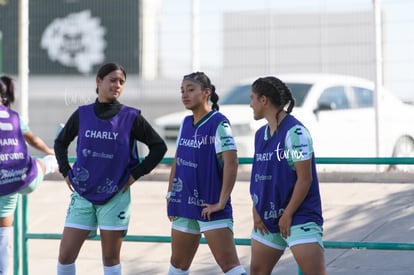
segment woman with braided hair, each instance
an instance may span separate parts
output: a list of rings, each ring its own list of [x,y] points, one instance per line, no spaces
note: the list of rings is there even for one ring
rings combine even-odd
[[[301,122],[290,114],[294,106],[295,102],[291,92],[281,80],[272,76],[259,78],[252,84],[250,105],[253,111],[255,121],[264,118],[268,122],[255,133],[255,150],[251,175],[250,192],[253,203],[253,228],[251,238],[251,258],[250,275],[271,274],[274,267],[281,257],[286,247],[290,248],[303,274],[315,274],[322,275],[326,274],[322,236],[322,228],[323,222],[321,200],[311,135]]]
[[[189,269],[200,243],[201,233],[205,236],[213,256],[223,272],[228,275],[239,275],[246,274],[244,268],[240,265],[233,238],[233,226],[232,207],[230,197],[236,179],[238,164],[236,148],[228,119],[218,111],[218,96],[215,91],[215,87],[204,72],[195,72],[184,76],[181,85],[181,99],[186,109],[191,110],[192,114],[185,117],[182,123],[177,141],[177,149],[171,171],[167,195],[168,216],[172,223],[171,243],[172,251],[168,275],[184,275],[189,274]],[[211,100],[212,106],[208,106]]]

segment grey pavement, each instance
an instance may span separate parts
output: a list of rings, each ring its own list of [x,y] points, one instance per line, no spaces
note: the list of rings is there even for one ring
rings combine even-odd
[[[321,189],[325,222],[324,229],[324,241],[391,242],[414,243],[414,187],[412,174],[385,173],[379,174],[321,174]],[[164,197],[166,193],[168,169],[160,167],[133,185],[132,190],[132,215],[128,235],[147,235],[170,236],[170,224],[166,216]],[[337,249],[327,248],[326,253],[326,261],[329,274],[348,275],[414,274],[414,251],[404,251]],[[33,193],[29,196],[29,233],[62,233],[66,209],[69,202],[70,192],[63,180],[57,176],[47,180]],[[170,243],[124,242],[121,252],[123,275],[142,274],[166,274],[169,266]],[[251,228],[251,203],[249,195],[248,171],[242,169],[232,195],[234,214],[234,230],[236,238],[248,238]],[[29,275],[55,274],[59,244],[59,240],[40,240],[30,239],[29,244]],[[101,253],[99,241],[86,241],[77,260],[77,270],[79,275],[102,274]],[[206,244],[201,244],[191,267],[191,274],[222,274],[216,264]],[[271,274],[298,275],[297,265],[288,249]],[[242,263],[248,270],[250,258],[250,247],[238,245],[237,250]]]

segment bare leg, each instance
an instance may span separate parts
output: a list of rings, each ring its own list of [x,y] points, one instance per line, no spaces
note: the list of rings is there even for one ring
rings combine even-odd
[[[102,253],[103,262],[104,266],[112,266],[120,264],[120,253],[123,239],[123,235],[124,231],[120,230],[121,231],[116,231],[100,230],[101,237]]]
[[[8,217],[0,217],[0,227],[12,227],[13,223],[13,215],[12,215]]]
[[[195,255],[199,245],[201,235],[197,235],[183,232],[172,229],[171,237],[172,235],[171,246],[172,248],[171,263],[174,267],[183,270],[188,270],[190,267]]]
[[[75,228],[65,227],[62,235],[62,239],[60,243],[59,257],[58,259],[60,263],[65,265],[74,263],[78,256],[80,250],[82,246],[90,231],[88,230],[83,230]]]
[[[317,243],[308,243],[306,244],[302,244],[296,245],[291,247],[291,250],[295,259],[304,275],[327,275],[325,264],[324,255],[324,251],[322,247]]]
[[[208,242],[208,244],[216,261],[221,268],[224,273],[235,267],[240,265],[240,262],[238,258],[232,231],[228,228],[221,228],[217,229],[211,230],[204,232],[204,234]]]
[[[285,252],[265,245],[253,239],[251,241],[251,254],[250,275],[269,275],[283,254]]]

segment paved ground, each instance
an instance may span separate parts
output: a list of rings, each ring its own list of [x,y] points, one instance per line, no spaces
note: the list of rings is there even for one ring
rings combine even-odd
[[[380,182],[378,175],[371,174],[373,181],[369,181],[369,173],[359,177],[353,176],[335,176],[321,175],[322,180],[321,185],[325,221],[324,232],[324,241],[389,242],[414,242],[414,184],[410,184],[411,175],[388,175],[382,178],[388,182]],[[390,251],[335,249],[326,249],[326,260],[329,273],[337,275],[377,275],[386,274],[405,275],[414,274],[414,251]],[[170,224],[165,215],[165,202],[164,197],[167,185],[165,171],[158,169],[151,175],[136,183],[132,190],[133,198],[133,209],[129,235],[151,235],[170,236]],[[69,191],[64,182],[58,179],[46,180],[29,198],[29,233],[61,233],[69,197]],[[148,243],[124,242],[122,253],[123,275],[140,274],[166,274],[169,265],[170,247],[169,243]],[[55,269],[59,240],[29,240],[29,275],[55,274]],[[242,172],[233,192],[233,201],[236,238],[248,238],[251,227],[251,205],[246,178]],[[99,241],[87,241],[78,257],[77,268],[79,275],[102,274],[100,246]],[[221,274],[206,245],[202,244],[193,263],[192,274]],[[297,266],[288,250],[272,274],[298,275]],[[250,246],[237,246],[239,256],[243,265],[248,269],[250,258]]]

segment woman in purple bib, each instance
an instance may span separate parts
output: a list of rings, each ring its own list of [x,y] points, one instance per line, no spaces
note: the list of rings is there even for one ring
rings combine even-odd
[[[122,93],[126,79],[126,72],[122,66],[113,63],[109,63],[102,66],[97,73],[96,82],[97,100],[92,104],[81,106],[73,113],[58,136],[55,141],[55,149],[60,171],[72,191],[71,200],[67,214],[60,247],[57,270],[58,275],[68,275],[75,274],[75,262],[79,252],[86,238],[94,235],[99,226],[101,240],[104,275],[121,275],[120,251],[123,238],[127,231],[130,217],[130,208],[131,200],[129,187],[142,176],[150,172],[162,159],[167,149],[165,143],[141,114],[140,110],[121,104],[118,99]],[[77,158],[72,168],[68,161],[68,147],[77,136]],[[147,145],[149,149],[149,153],[141,163],[137,148],[137,140]]]
[[[303,274],[315,274],[322,275],[326,274],[322,236],[322,227],[323,223],[321,199],[311,136],[302,123],[290,114],[294,106],[295,101],[291,92],[285,84],[278,78],[269,76],[257,79],[252,85],[250,106],[253,110],[254,119],[266,119],[267,123],[256,132],[254,143],[255,147],[250,184],[250,192],[253,203],[253,228],[251,236],[251,249],[252,253],[250,274],[271,274],[274,267],[281,257],[286,247],[290,248]]]
[[[7,76],[2,76],[0,79],[0,274],[7,274],[9,263],[9,244],[10,234],[13,222],[13,215],[16,207],[19,194],[26,194],[31,192],[43,181],[44,175],[57,171],[57,163],[54,155],[54,151],[46,145],[42,139],[37,136],[31,131],[26,123],[20,118],[18,113],[14,111],[10,108],[15,99],[14,84],[13,80]],[[36,160],[29,155],[26,143],[47,155],[43,158]]]
[[[189,274],[189,269],[198,247],[202,233],[205,237],[216,261],[224,273],[230,275],[237,275],[246,274],[244,268],[240,265],[233,239],[233,224],[232,209],[230,197],[236,179],[238,164],[236,148],[228,119],[218,111],[218,96],[215,91],[215,86],[211,84],[210,80],[203,72],[197,72],[184,76],[181,87],[181,98],[184,106],[193,113],[183,119],[177,141],[177,150],[171,171],[167,195],[168,205],[168,215],[172,223],[172,253],[168,275],[182,275]],[[213,103],[212,108],[208,105],[209,98]]]

